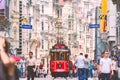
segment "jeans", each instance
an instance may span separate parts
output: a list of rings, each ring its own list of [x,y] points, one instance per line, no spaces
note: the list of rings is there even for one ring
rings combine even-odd
[[[110,80],[110,73],[101,73],[101,79],[104,80]]]
[[[84,80],[84,68],[78,68],[78,80]]]
[[[120,67],[118,67],[118,77],[120,80]]]
[[[92,79],[93,75],[93,70],[91,68],[89,71],[89,75]]]
[[[88,74],[89,70],[85,68],[84,69],[84,80],[88,80]]]

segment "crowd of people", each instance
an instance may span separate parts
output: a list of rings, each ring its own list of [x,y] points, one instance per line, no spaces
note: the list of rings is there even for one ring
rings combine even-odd
[[[70,71],[70,76],[72,75],[74,77],[78,77],[78,80],[88,80],[89,78],[92,79],[90,78],[94,79],[92,78],[96,79],[99,78],[99,80],[120,80],[119,76],[118,78],[119,74],[117,73],[119,73],[118,68],[119,70],[120,64],[118,58],[118,56],[114,56],[113,58],[109,58],[109,53],[106,49],[102,54],[100,59],[99,59],[97,63],[95,60],[92,60],[92,61],[88,59],[88,54],[83,55],[83,53],[80,53],[80,55],[76,57],[75,61],[75,65],[72,65],[76,68],[74,69],[71,68],[72,71]]]
[[[83,53],[80,53],[80,55],[76,56],[75,60],[75,64],[72,63],[72,61],[70,61],[69,69],[69,76],[72,77],[78,77],[78,80],[88,80],[88,78],[99,78],[99,80],[120,80],[120,71],[119,73],[120,65],[120,55],[118,56],[116,56],[116,55],[112,58],[109,57],[109,53],[106,49],[102,54],[100,59],[99,59],[97,63],[95,60],[90,60],[88,54],[83,55]],[[36,64],[36,60],[33,56],[33,52],[29,52],[29,58],[27,59],[26,60],[23,56],[22,59],[18,62],[16,62],[13,58],[9,57],[7,50],[7,44],[5,38],[1,37],[0,38],[0,70],[0,80],[19,80],[19,77],[27,77],[27,80],[31,80],[29,79],[32,78],[32,80],[34,80],[34,77],[46,77],[48,73],[46,72],[49,72],[45,69],[43,64],[37,65]]]
[[[47,70],[45,69],[43,64],[41,62],[38,66],[36,63],[36,59],[33,57],[33,53],[31,52],[29,52],[29,58],[27,59],[26,60],[23,56],[22,59],[18,62],[17,62],[16,66],[17,66],[19,77],[23,78],[27,77],[29,79],[27,80],[31,80],[30,79],[31,76],[32,80],[34,80],[34,77],[39,77],[37,78],[42,77],[44,77],[44,79],[47,75]]]

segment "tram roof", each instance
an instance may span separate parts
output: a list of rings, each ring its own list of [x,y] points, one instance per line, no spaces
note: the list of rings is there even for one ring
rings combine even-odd
[[[64,44],[59,43],[55,44],[52,48],[53,49],[68,49],[68,47]]]

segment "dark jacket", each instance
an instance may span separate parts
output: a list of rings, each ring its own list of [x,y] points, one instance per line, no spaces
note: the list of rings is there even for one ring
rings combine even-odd
[[[11,77],[8,75],[8,69],[4,66],[2,62],[0,62],[0,80],[19,80],[18,73],[17,72],[17,68],[15,66],[15,75]]]

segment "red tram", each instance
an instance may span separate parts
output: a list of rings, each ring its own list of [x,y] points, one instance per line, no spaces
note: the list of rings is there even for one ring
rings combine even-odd
[[[51,59],[50,62],[50,69],[52,77],[67,77],[69,74],[69,63],[70,49],[67,49],[69,48],[65,45],[60,43],[59,44],[55,44],[50,51],[50,55]]]

